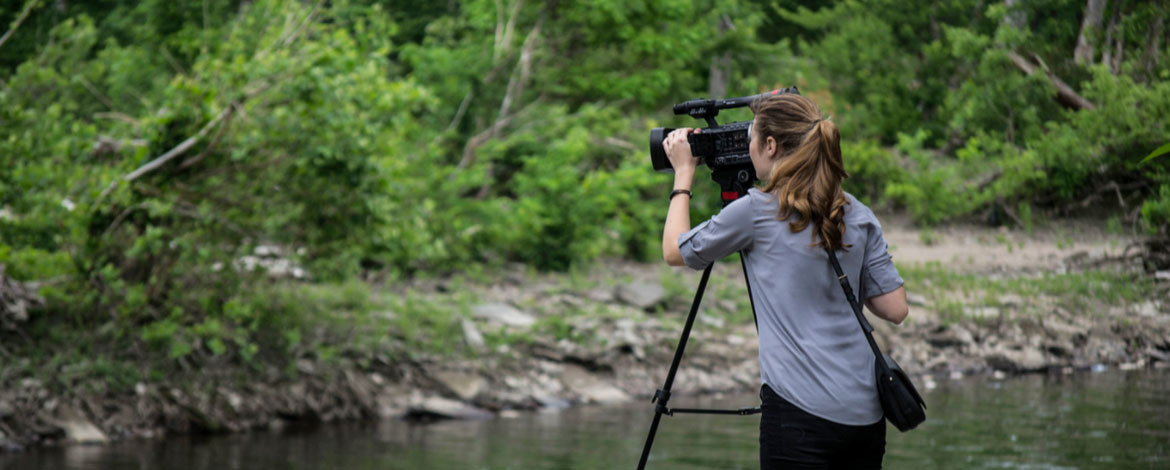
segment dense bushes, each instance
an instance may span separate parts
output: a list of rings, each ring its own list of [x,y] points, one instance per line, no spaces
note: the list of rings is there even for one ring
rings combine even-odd
[[[173,357],[254,357],[260,349],[286,350],[297,338],[259,334],[270,328],[288,329],[277,302],[261,301],[267,276],[244,260],[263,254],[303,266],[317,282],[345,280],[366,272],[408,276],[455,272],[467,265],[520,261],[545,269],[561,269],[606,255],[655,260],[669,177],[651,172],[645,153],[646,132],[652,126],[698,124],[669,114],[670,103],[711,93],[739,95],[794,83],[815,98],[843,128],[850,189],[869,204],[903,207],[922,223],[932,224],[997,208],[1024,220],[1035,209],[1060,213],[1081,199],[1121,200],[1118,218],[1157,234],[1170,221],[1170,159],[1137,160],[1170,138],[1170,84],[1166,66],[1166,8],[1155,2],[1111,3],[1101,24],[1086,36],[1097,52],[1085,63],[1073,61],[1084,4],[1065,0],[1034,2],[842,2],[811,12],[795,1],[556,2],[478,1],[458,3],[338,1],[316,4],[291,0],[160,2],[30,2],[0,11],[13,33],[0,56],[0,261],[16,279],[45,280],[50,307],[42,324],[97,328],[93,346],[112,353],[141,342]],[[719,207],[713,186],[698,199],[693,219],[706,217]],[[1093,106],[1070,106],[1058,95],[1058,80]],[[720,118],[747,119],[742,109]]]

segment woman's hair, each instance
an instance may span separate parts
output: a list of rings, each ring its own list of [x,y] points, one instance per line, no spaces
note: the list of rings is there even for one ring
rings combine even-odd
[[[785,220],[795,213],[796,219],[788,223],[793,233],[803,231],[811,222],[814,227],[811,245],[834,249],[851,247],[841,243],[846,227],[844,220],[844,208],[848,203],[841,186],[841,181],[848,176],[844,170],[837,126],[830,121],[823,119],[819,107],[811,100],[801,95],[783,94],[764,97],[753,102],[750,107],[755,115],[754,131],[762,142],[769,136],[775,139],[779,147],[765,189],[778,199],[780,220]]]

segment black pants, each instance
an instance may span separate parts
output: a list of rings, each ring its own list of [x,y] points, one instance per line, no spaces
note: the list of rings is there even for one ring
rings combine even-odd
[[[762,414],[760,429],[760,470],[787,469],[880,469],[885,450],[886,423],[885,418],[871,425],[859,426],[842,425],[807,413],[778,395],[766,385],[761,388]]]

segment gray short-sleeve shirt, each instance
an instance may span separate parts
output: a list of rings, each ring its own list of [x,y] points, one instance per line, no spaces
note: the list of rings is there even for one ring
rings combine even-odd
[[[841,424],[864,425],[878,421],[883,416],[875,389],[874,357],[829,264],[827,255],[820,247],[811,247],[812,223],[801,232],[791,233],[787,222],[777,219],[778,206],[772,195],[752,188],[748,195],[730,204],[709,220],[679,237],[680,250],[686,265],[698,270],[725,256],[742,250],[757,316],[759,332],[761,380],[782,397],[809,413]],[[846,192],[844,244],[852,246],[846,251],[837,251],[838,258],[854,289],[862,300],[892,291],[904,284],[894,266],[878,220],[871,210]]]

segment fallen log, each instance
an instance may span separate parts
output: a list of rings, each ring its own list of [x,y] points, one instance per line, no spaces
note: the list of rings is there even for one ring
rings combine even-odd
[[[1080,110],[1090,109],[1094,109],[1095,105],[1090,101],[1081,96],[1062,80],[1049,71],[1045,70],[1046,75],[1057,90],[1057,98],[1060,103],[1069,108]],[[1037,66],[1033,64],[1027,59],[1013,51],[1009,51],[1009,57],[1015,65],[1027,74],[1032,75],[1036,70]]]

